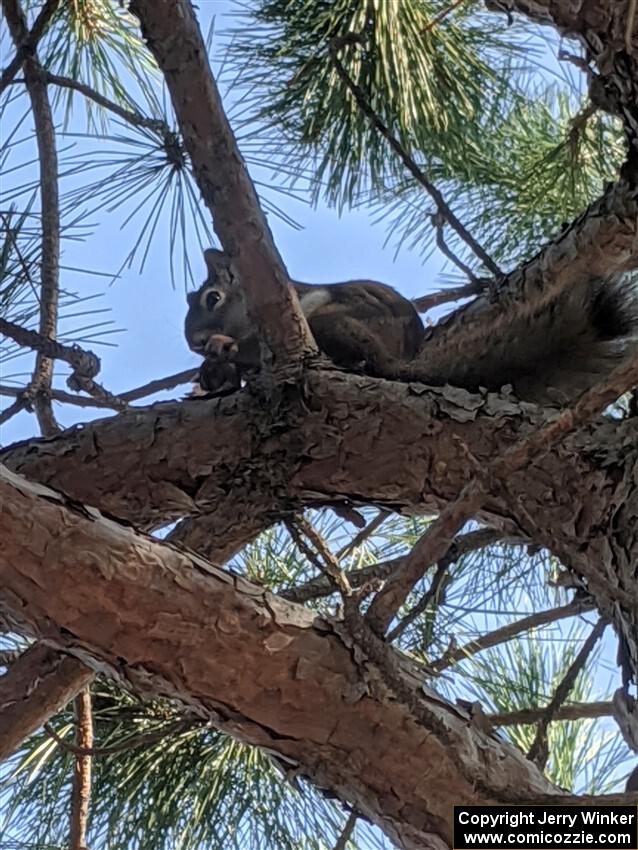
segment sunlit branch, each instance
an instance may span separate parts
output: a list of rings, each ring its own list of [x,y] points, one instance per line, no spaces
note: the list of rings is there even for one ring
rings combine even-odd
[[[71,796],[70,834],[69,846],[70,850],[86,850],[87,844],[86,838],[91,788],[91,781],[92,763],[90,755],[83,754],[75,756]],[[76,732],[76,742],[79,748],[91,748],[93,741],[93,721],[92,714],[91,693],[89,688],[85,688],[74,700],[74,708]]]

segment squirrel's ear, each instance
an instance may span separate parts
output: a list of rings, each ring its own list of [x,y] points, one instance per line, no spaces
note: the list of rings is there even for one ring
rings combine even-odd
[[[207,267],[209,278],[215,279],[219,270],[223,268],[228,268],[229,264],[228,256],[221,250],[211,248],[204,251],[204,257]]]

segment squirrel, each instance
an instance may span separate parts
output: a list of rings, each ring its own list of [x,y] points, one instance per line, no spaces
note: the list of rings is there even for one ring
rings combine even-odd
[[[416,305],[386,284],[364,279],[332,284],[311,284],[291,280],[319,350],[341,368],[385,379],[420,382],[436,386],[448,383],[471,390],[498,390],[509,384],[519,399],[542,404],[565,404],[598,381],[629,353],[638,350],[638,307],[635,287],[617,279],[588,279],[534,308],[525,310],[504,304],[504,312],[480,329],[479,335],[462,327],[445,329],[444,345],[428,339]],[[260,369],[261,345],[248,314],[241,287],[226,253],[211,248],[204,253],[209,275],[199,289],[187,295],[189,308],[185,320],[185,335],[189,348],[205,357],[198,382],[206,392],[239,388],[243,374]],[[449,315],[438,324],[450,325]]]

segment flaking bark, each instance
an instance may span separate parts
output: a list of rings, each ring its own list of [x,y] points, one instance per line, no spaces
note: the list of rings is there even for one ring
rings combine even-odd
[[[277,754],[281,761],[350,802],[403,847],[442,849],[451,842],[451,803],[489,803],[514,793],[525,800],[556,791],[515,748],[475,727],[466,713],[421,686],[420,676],[397,657],[397,669],[434,725],[431,730],[416,721],[411,709],[393,695],[360,646],[355,646],[340,622],[325,620],[254,585],[215,568],[196,555],[147,538],[83,506],[3,470],[0,480],[0,534],[8,543],[0,556],[0,608],[22,630],[47,635],[48,641],[100,670],[107,669],[139,692],[158,694],[180,701],[187,710],[212,721],[224,731]]]

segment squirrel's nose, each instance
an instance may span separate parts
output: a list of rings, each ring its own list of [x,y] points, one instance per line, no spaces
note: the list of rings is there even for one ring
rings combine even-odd
[[[190,336],[189,345],[192,350],[199,353],[203,353],[206,347],[206,345],[211,335],[211,330],[195,330]]]

